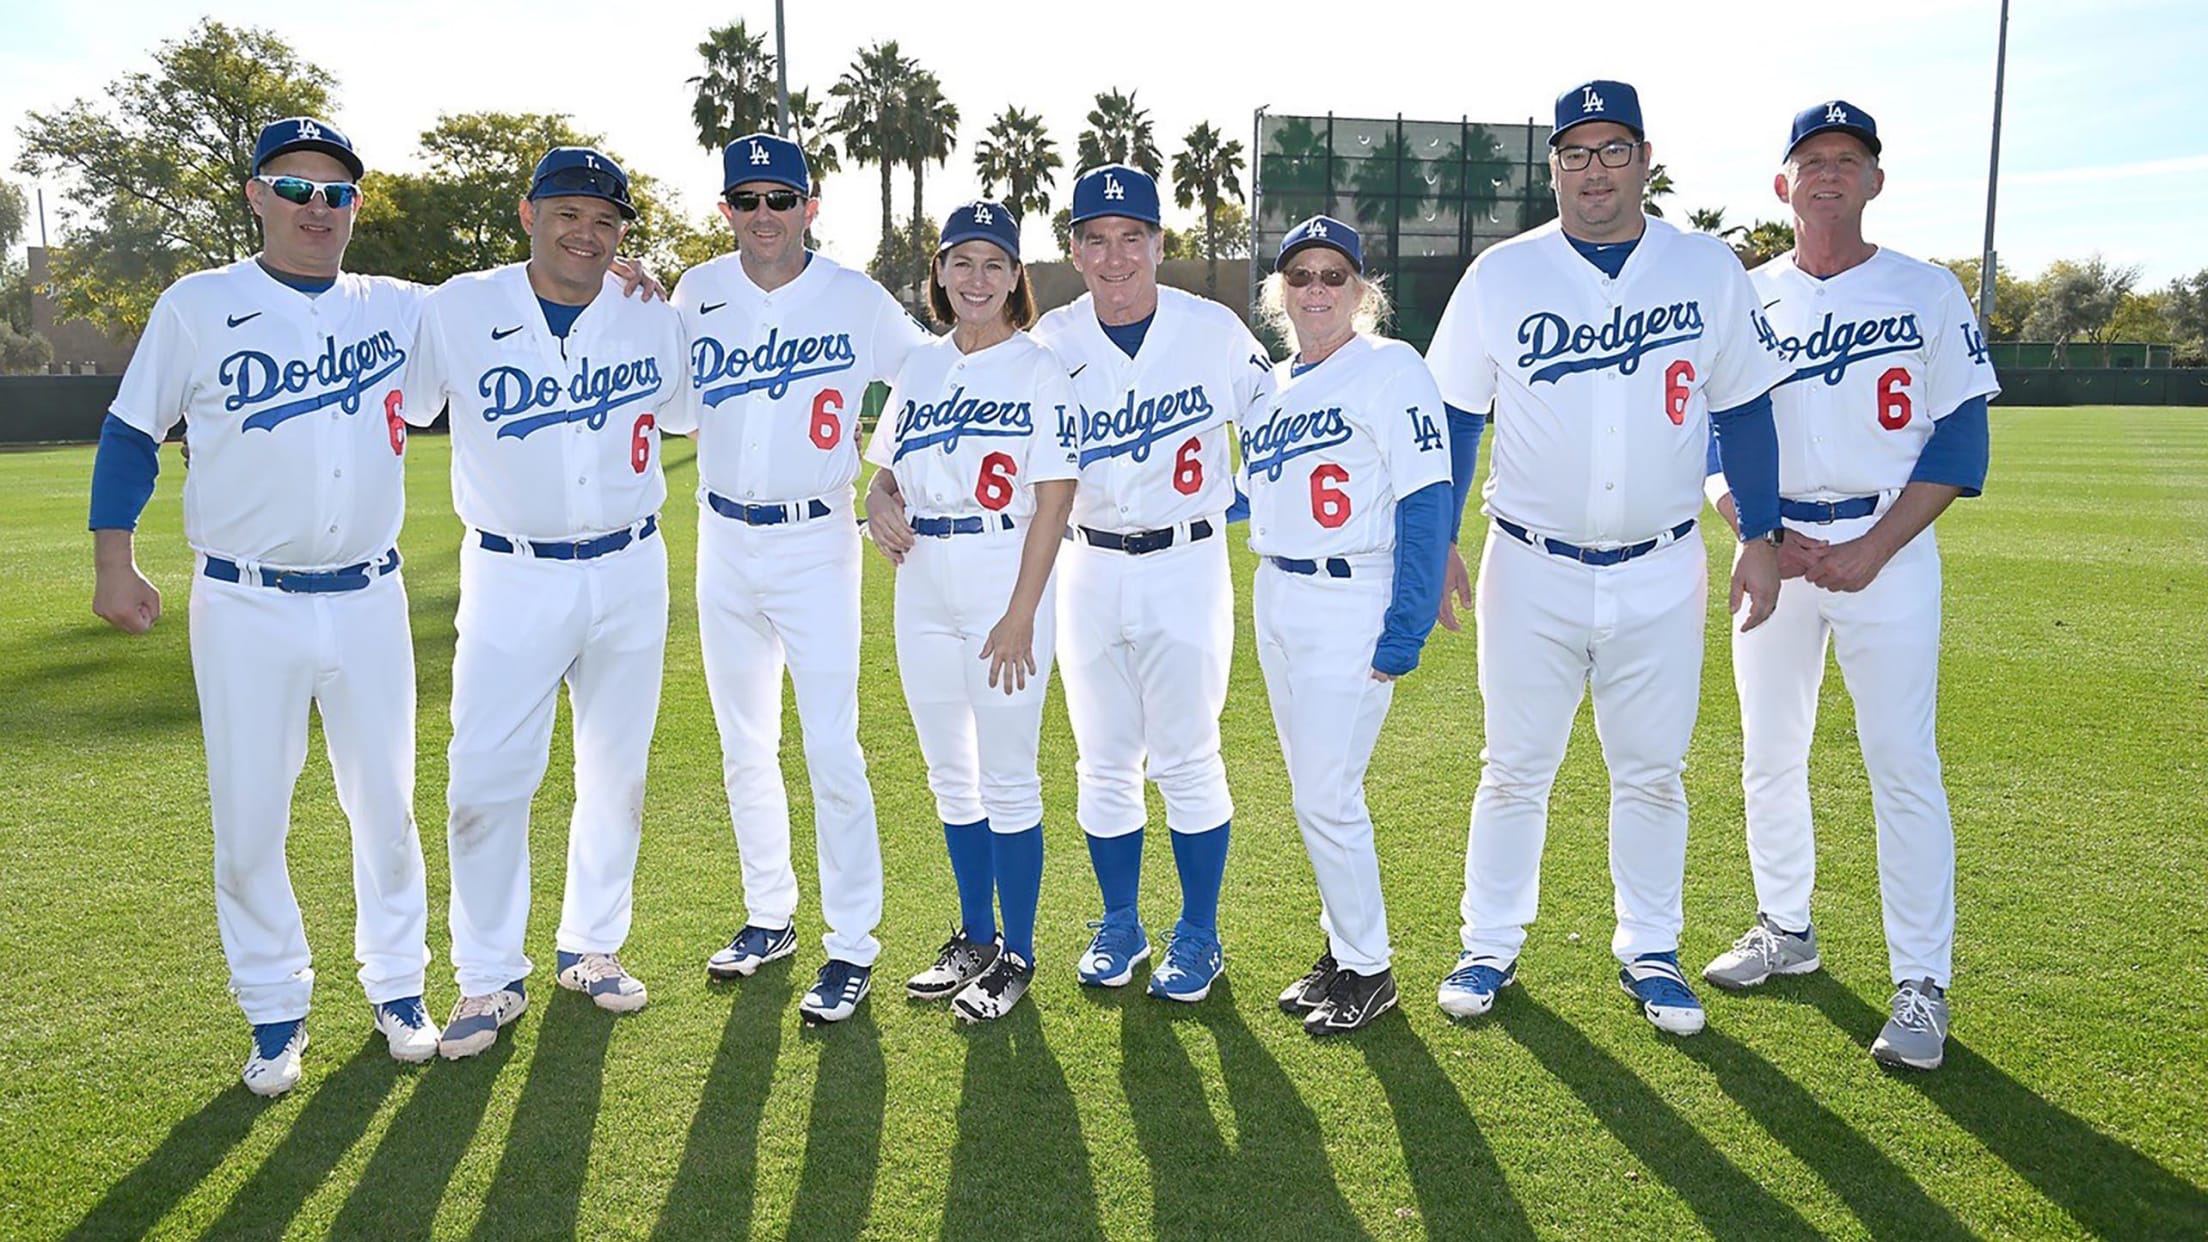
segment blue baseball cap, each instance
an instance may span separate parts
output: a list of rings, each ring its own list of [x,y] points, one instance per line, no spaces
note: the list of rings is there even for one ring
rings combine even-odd
[[[618,164],[602,152],[590,147],[556,147],[540,159],[533,173],[528,199],[577,196],[598,198],[616,204],[625,219],[632,220],[638,215],[629,195],[628,179]]]
[[[1125,217],[1155,226],[1161,224],[1160,203],[1156,181],[1147,172],[1122,164],[1111,164],[1088,170],[1081,174],[1075,185],[1069,224],[1078,224],[1089,219],[1108,216]]]
[[[1587,122],[1608,121],[1620,124],[1631,130],[1637,139],[1645,139],[1645,134],[1637,91],[1630,85],[1616,80],[1595,80],[1573,87],[1556,98],[1554,127],[1549,142],[1552,147],[1558,145],[1568,129]]]
[[[364,176],[364,165],[347,137],[335,127],[316,118],[294,117],[273,122],[262,129],[257,140],[251,171],[257,176],[267,162],[281,155],[300,150],[314,151],[332,156],[345,166],[356,181]]]
[[[1874,157],[1881,153],[1882,145],[1877,135],[1875,120],[1869,114],[1842,100],[1833,100],[1808,107],[1794,117],[1787,146],[1782,158],[1789,156],[1802,141],[1816,134],[1836,130],[1852,134],[1864,143]]]
[[[723,153],[724,179],[723,193],[742,183],[762,181],[784,185],[810,197],[812,191],[808,164],[802,151],[795,143],[774,134],[759,132],[740,137],[728,144]]]
[[[1314,247],[1322,247],[1334,250],[1346,257],[1357,272],[1363,273],[1360,235],[1352,226],[1328,216],[1318,215],[1299,223],[1286,234],[1281,243],[1274,268],[1276,272],[1284,269],[1289,258],[1297,251]]]
[[[1006,252],[1016,264],[1020,261],[1019,219],[1003,204],[989,200],[977,200],[955,208],[945,220],[936,254],[940,255],[966,241],[982,240],[993,243]]]

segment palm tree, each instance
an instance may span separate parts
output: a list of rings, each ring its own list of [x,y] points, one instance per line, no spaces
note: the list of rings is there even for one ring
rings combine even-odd
[[[844,153],[857,163],[874,163],[880,168],[881,251],[888,252],[894,230],[892,198],[893,169],[904,160],[903,133],[900,124],[900,104],[908,78],[916,69],[915,63],[901,53],[896,42],[890,39],[863,50],[829,91],[841,101],[829,127],[844,137]]]
[[[1424,164],[1408,148],[1401,136],[1391,128],[1382,140],[1373,145],[1371,157],[1354,161],[1350,179],[1354,197],[1355,222],[1365,230],[1367,259],[1386,247],[1391,222],[1417,213],[1429,195],[1424,178]]]
[[[999,183],[1006,188],[1000,201],[1022,220],[1051,211],[1050,186],[1063,162],[1038,115],[1025,113],[1016,107],[1009,107],[989,127],[986,137],[974,146],[975,163],[985,197],[996,199]]]
[[[805,153],[815,195],[819,194],[822,178],[841,170],[841,161],[833,137],[832,118],[824,123],[821,114],[821,104],[813,99],[806,88],[791,92],[789,100],[790,139]]]
[[[1317,130],[1307,117],[1284,118],[1272,135],[1272,151],[1261,153],[1259,181],[1266,200],[1265,217],[1295,222],[1332,209],[1327,135]]]
[[[1442,205],[1460,204],[1468,217],[1476,213],[1492,224],[1500,223],[1493,211],[1510,173],[1510,162],[1503,151],[1501,141],[1483,125],[1469,125],[1465,138],[1452,144],[1436,163],[1436,197]]]
[[[918,264],[916,287],[926,286],[928,254],[921,241],[922,223],[928,219],[923,203],[924,171],[927,163],[944,164],[955,145],[960,118],[959,108],[947,99],[934,72],[916,70],[909,76],[899,107],[903,137],[903,159],[912,172],[912,248]]]
[[[1113,87],[1096,96],[1096,107],[1087,114],[1088,127],[1078,136],[1077,151],[1080,167],[1084,170],[1114,163],[1130,165],[1156,178],[1163,175],[1164,161],[1155,141],[1152,122],[1146,110],[1136,107],[1133,92],[1123,94]]]
[[[1746,231],[1742,240],[1734,243],[1736,253],[1740,254],[1744,266],[1752,269],[1793,248],[1795,243],[1794,232],[1791,223],[1782,221],[1760,221]]]
[[[1184,148],[1173,160],[1174,201],[1184,209],[1201,203],[1204,222],[1204,253],[1208,261],[1207,290],[1216,296],[1217,290],[1218,247],[1216,237],[1216,219],[1224,197],[1240,202],[1245,196],[1238,177],[1244,163],[1242,144],[1237,140],[1221,142],[1221,133],[1207,122],[1199,124],[1183,138]]]
[[[705,40],[696,46],[706,71],[685,81],[696,89],[692,115],[700,146],[716,153],[740,135],[772,129],[777,110],[776,61],[766,49],[766,33],[752,34],[740,18],[734,24],[710,29]]]
[[[1643,210],[1649,216],[1663,218],[1663,212],[1658,200],[1672,194],[1675,188],[1666,166],[1659,163],[1651,167],[1648,181],[1644,187]]]
[[[1731,239],[1748,233],[1748,227],[1741,225],[1726,226],[1724,222],[1725,213],[1723,208],[1691,209],[1687,217],[1691,228],[1714,235],[1722,239]]]

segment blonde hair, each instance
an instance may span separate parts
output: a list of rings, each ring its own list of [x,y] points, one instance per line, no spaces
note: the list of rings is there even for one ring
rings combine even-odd
[[[1375,335],[1392,320],[1393,305],[1384,287],[1384,278],[1376,274],[1367,275],[1353,270],[1351,276],[1358,300],[1351,317],[1352,330],[1365,335]],[[1276,271],[1267,276],[1260,289],[1257,315],[1260,323],[1283,341],[1293,354],[1298,347],[1293,325],[1285,309],[1285,281],[1281,272]]]

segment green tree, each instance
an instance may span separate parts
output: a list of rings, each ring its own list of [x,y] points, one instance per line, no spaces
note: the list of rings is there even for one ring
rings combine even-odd
[[[259,249],[259,229],[242,193],[259,129],[270,120],[296,115],[330,116],[335,79],[271,32],[205,19],[185,36],[156,46],[153,69],[128,72],[108,85],[104,104],[79,99],[54,112],[30,111],[17,131],[23,145],[16,170],[63,180],[62,242],[53,255],[54,291],[60,312],[116,332],[139,332],[161,290],[185,273],[245,258]]]
[[[915,219],[898,222],[875,255],[869,270],[885,273],[907,273],[925,268],[932,261],[935,249],[940,239],[940,228],[936,221],[922,215]]]
[[[1420,210],[1428,197],[1424,163],[1407,148],[1401,136],[1391,129],[1381,141],[1373,145],[1371,157],[1351,161],[1354,223],[1364,232],[1367,255],[1385,252],[1390,223]]]
[[[16,245],[26,225],[27,204],[19,188],[0,179],[0,373],[10,374],[42,372],[51,359],[51,346],[44,336],[31,330],[31,291],[27,265],[15,255]]]
[[[717,153],[736,138],[749,133],[778,130],[776,57],[766,49],[767,33],[752,34],[741,18],[730,25],[711,28],[695,49],[704,64],[704,72],[685,81],[695,89],[691,115],[701,148]]]
[[[976,171],[981,180],[983,196],[1000,201],[1023,220],[1051,211],[1050,188],[1063,161],[1039,116],[1010,106],[997,116],[974,149]],[[999,185],[1005,187],[1001,199],[996,191]]]
[[[1461,205],[1467,216],[1485,217],[1490,224],[1504,224],[1496,210],[1509,179],[1511,164],[1498,139],[1482,125],[1469,125],[1465,136],[1452,144],[1431,166],[1435,177],[1435,198],[1443,205]],[[1509,225],[1515,229],[1518,223],[1515,211]]]
[[[1183,138],[1183,148],[1173,161],[1173,181],[1175,202],[1184,209],[1201,205],[1203,224],[1203,256],[1208,260],[1207,291],[1216,296],[1219,253],[1218,233],[1220,208],[1227,202],[1241,202],[1245,196],[1239,178],[1244,164],[1242,144],[1237,140],[1222,141],[1221,133],[1207,122],[1198,124]]]
[[[1249,225],[1247,211],[1243,205],[1232,202],[1222,202],[1216,214],[1212,245],[1216,249],[1217,259],[1225,261],[1246,260],[1249,256]],[[1207,260],[1211,258],[1202,228],[1180,229],[1168,227],[1164,231],[1164,255],[1165,259]]]
[[[1725,210],[1721,208],[1691,209],[1688,214],[1690,228],[1713,235],[1723,239],[1730,240],[1744,236],[1748,231],[1748,227],[1741,225],[1726,226],[1725,221]]]
[[[901,105],[906,79],[917,67],[891,39],[863,50],[829,91],[840,102],[830,126],[844,138],[844,153],[856,163],[873,163],[879,168],[881,241],[877,254],[894,252],[892,188],[894,168],[904,160]]]
[[[2208,365],[2208,267],[2189,276],[2177,278],[2165,290],[2164,312],[2169,336],[2179,347],[2179,356],[2184,365]]]
[[[1993,314],[1990,319],[1979,311],[1988,341],[2010,342],[2021,339],[2022,328],[2039,296],[2039,281],[2018,279],[2008,267],[1997,262]],[[1975,309],[1980,295],[1982,264],[1978,257],[1938,261],[1954,272]]]
[[[911,275],[916,290],[925,290],[932,249],[921,255],[920,226],[928,216],[923,202],[924,177],[927,164],[944,165],[957,141],[957,130],[961,119],[958,107],[947,99],[935,74],[921,69],[910,76],[900,104],[902,143],[906,162],[912,174],[912,243],[917,262],[901,270]]]
[[[1136,107],[1134,92],[1122,93],[1113,87],[1095,97],[1096,106],[1086,115],[1088,127],[1081,132],[1077,142],[1077,155],[1081,170],[1116,163],[1132,166],[1156,178],[1163,177],[1164,160],[1155,140],[1153,123],[1146,109]]]
[[[1272,149],[1260,154],[1259,180],[1270,217],[1293,223],[1330,210],[1333,202],[1329,184],[1329,157],[1327,137],[1313,126],[1310,118],[1293,117],[1283,120],[1271,136]]]
[[[1732,243],[1745,268],[1753,269],[1794,248],[1795,238],[1792,223],[1785,221],[1757,221],[1739,238]]]
[[[2056,366],[2068,366],[2068,346],[2080,340],[2093,344],[2106,344],[2124,297],[2130,293],[2141,273],[2137,266],[2117,266],[2109,264],[2098,253],[2083,262],[2058,260],[2041,277],[2042,292],[2025,321],[2024,330],[2029,338],[2054,343]]]
[[[1658,163],[1651,167],[1648,180],[1644,186],[1643,209],[1647,215],[1661,219],[1664,214],[1659,200],[1674,194],[1675,186],[1665,164]]]

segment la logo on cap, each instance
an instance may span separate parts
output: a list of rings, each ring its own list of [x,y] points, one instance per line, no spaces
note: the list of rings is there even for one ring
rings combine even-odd
[[[993,216],[986,204],[977,204],[973,210],[973,218],[976,223],[984,224],[993,223]]]
[[[1828,105],[1825,115],[1825,119],[1828,124],[1848,124],[1848,113],[1837,103]]]
[[[1106,173],[1104,196],[1107,200],[1123,200],[1126,194],[1123,187],[1113,174]]]
[[[1312,224],[1311,236],[1321,238],[1327,237],[1328,233],[1325,225],[1323,221],[1317,221]]]
[[[768,152],[755,140],[748,144],[750,148],[749,162],[754,165],[771,164],[771,158]]]
[[[321,138],[321,129],[310,120],[301,119],[298,123],[297,141],[315,141]]]
[[[1605,110],[1605,102],[1592,85],[1584,88],[1583,93],[1582,109],[1583,113],[1597,113]]]

